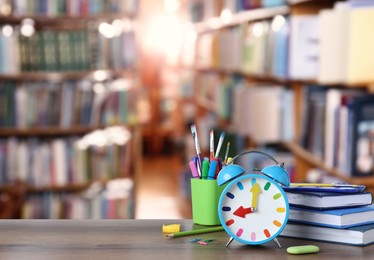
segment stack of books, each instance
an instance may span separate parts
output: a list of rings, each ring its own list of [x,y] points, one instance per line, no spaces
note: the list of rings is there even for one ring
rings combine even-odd
[[[353,185],[345,187],[328,187],[296,186],[285,189],[289,201],[290,207],[289,220],[285,228],[280,235],[287,237],[299,238],[346,244],[360,246],[365,246],[374,243],[374,206],[372,203],[372,194],[365,190],[365,186],[357,186]]]

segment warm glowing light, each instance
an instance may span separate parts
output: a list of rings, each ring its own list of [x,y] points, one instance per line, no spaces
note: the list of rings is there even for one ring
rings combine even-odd
[[[115,29],[113,25],[105,22],[104,22],[99,25],[99,31],[104,37],[109,38],[113,38],[115,35]]]
[[[95,83],[93,86],[93,88],[94,92],[98,95],[100,95],[106,92],[106,86],[105,88],[104,84],[100,83]]]
[[[210,18],[208,21],[208,26],[213,29],[217,29],[221,26],[222,22],[222,20],[220,19],[214,18]]]
[[[175,15],[166,15],[156,18],[151,24],[147,35],[145,38],[145,44],[147,48],[151,49],[155,49],[162,52],[166,55],[168,60],[172,60],[177,58],[181,47],[182,41],[182,27],[179,18]]]
[[[31,37],[35,32],[34,24],[35,24],[34,20],[30,19],[24,19],[23,21],[22,19],[21,27],[20,31],[23,36],[27,37]]]
[[[164,8],[165,12],[170,13],[176,13],[180,7],[180,1],[178,0],[164,0]]]
[[[13,27],[9,25],[4,25],[2,28],[2,32],[5,37],[11,37],[13,33]]]
[[[122,22],[122,25],[123,31],[128,32],[132,31],[134,26],[132,21],[129,19],[124,19],[120,22]]]
[[[109,146],[114,144],[119,145],[124,145],[131,139],[131,135],[130,131],[122,127],[118,126],[111,126],[113,127],[108,127],[102,130],[96,130],[88,134],[83,137],[78,141],[77,141],[76,145],[78,149],[86,149],[91,146],[95,146],[100,147]]]
[[[109,85],[109,89],[112,91],[126,91],[132,88],[134,85],[132,81],[133,80],[127,79],[117,79],[113,81]]]
[[[252,35],[257,38],[261,37],[263,35],[264,31],[264,26],[261,22],[257,22],[256,24],[255,22],[252,28]]]
[[[101,70],[98,70],[93,73],[93,78],[97,81],[104,81],[107,77],[107,73],[105,71]]]
[[[275,16],[271,24],[271,27],[274,32],[278,32],[285,24],[286,21],[284,16],[280,15],[276,15],[278,16]]]
[[[186,33],[186,37],[187,41],[191,42],[195,42],[197,38],[197,34],[195,30],[190,29],[190,31],[189,29]]]
[[[225,9],[222,10],[220,17],[221,21],[225,24],[227,24],[231,22],[232,18],[232,14],[231,10],[225,8]]]

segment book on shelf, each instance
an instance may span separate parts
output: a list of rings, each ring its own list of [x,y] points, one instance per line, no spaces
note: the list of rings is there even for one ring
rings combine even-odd
[[[353,8],[350,12],[350,21],[348,43],[349,48],[347,53],[348,55],[347,63],[348,67],[347,74],[347,82],[352,83],[373,82],[374,76],[371,69],[374,67],[374,48],[371,47],[374,45],[374,34],[372,34],[369,25],[374,23],[374,8],[367,7],[365,8]]]
[[[349,106],[349,117],[351,120],[349,123],[350,130],[352,139],[348,139],[351,146],[347,147],[352,153],[349,158],[351,163],[351,174],[354,176],[369,176],[374,175],[374,151],[372,147],[374,146],[374,95],[367,95],[355,98]]]
[[[278,85],[259,85],[254,84],[247,87],[237,88],[234,89],[233,97],[234,99],[232,103],[233,105],[234,123],[241,134],[249,136],[259,143],[276,142],[283,140],[291,140],[293,137],[292,125],[293,125],[292,119],[289,115],[293,113],[292,106],[293,92],[285,87]]]
[[[340,112],[343,106],[344,100],[345,99],[361,96],[365,94],[362,90],[351,89],[347,89],[329,88],[326,92],[326,99],[325,114],[324,118],[325,122],[324,137],[324,161],[328,167],[336,167],[338,164],[338,152],[345,148],[340,146],[345,146],[345,141],[341,140],[339,141],[339,136],[343,134],[342,132],[344,128],[345,124],[343,125],[344,120]],[[340,124],[340,120],[343,120],[342,124]]]
[[[322,86],[314,85],[308,85],[303,88],[302,115],[303,113],[302,119],[303,117],[301,128],[301,135],[300,142],[302,147],[314,154],[317,158],[323,159],[324,153],[324,128],[325,122],[324,118],[326,106],[326,93],[327,89]]]
[[[290,221],[302,223],[311,225],[324,226],[336,228],[344,228],[361,225],[370,224],[374,224],[374,205],[365,205],[367,206],[348,207],[344,208],[321,210],[304,208],[300,207],[291,206],[290,208],[289,219]]]
[[[315,156],[325,162],[327,166],[336,168],[347,176],[366,176],[374,174],[374,160],[370,159],[373,153],[371,147],[374,128],[373,122],[374,118],[374,96],[363,89],[353,89],[331,88],[314,85],[304,87],[303,105],[303,117],[300,142],[302,147],[311,152]]]
[[[18,27],[7,25],[10,29],[5,29],[0,31],[0,54],[4,53],[4,55],[0,55],[0,74],[13,74],[22,71],[28,72],[39,71],[55,71],[59,72],[74,71],[84,71],[102,69],[112,69],[117,70],[131,68],[135,68],[138,55],[134,31],[125,28],[122,22],[116,24],[116,34],[112,37],[107,37],[100,32],[96,27],[91,27],[80,29],[62,29],[52,30],[48,29],[37,31],[32,35],[27,37],[21,34]],[[10,36],[4,36],[2,31],[9,31]]]
[[[129,130],[119,127],[109,127],[103,130],[97,130],[80,138],[75,136],[71,137],[63,137],[49,139],[32,137],[30,138],[17,138],[13,137],[0,139],[0,151],[2,158],[0,161],[0,185],[6,185],[18,181],[24,182],[36,188],[50,187],[55,186],[59,187],[84,184],[96,180],[107,180],[115,178],[131,176],[132,163],[130,159],[131,153],[131,142],[127,138],[131,138]]]
[[[319,59],[319,68],[317,77],[318,81],[324,84],[332,83],[335,84],[339,82],[345,82],[347,67],[347,56],[346,54],[348,50],[347,28],[349,27],[349,18],[348,20],[349,9],[343,7],[342,2],[338,2],[333,9],[322,9],[319,14],[320,22],[319,26],[320,30],[320,39],[319,50],[320,54]]]
[[[77,193],[54,192],[34,193],[30,194],[26,199],[21,210],[21,217],[27,219],[39,219],[43,218],[48,219],[125,219],[134,218],[135,213],[134,208],[134,188],[133,180],[129,178],[124,178],[108,181],[105,185],[97,183],[92,184],[88,189]]]
[[[331,209],[345,207],[351,207],[369,205],[372,203],[372,194],[365,191],[353,193],[347,193],[325,192],[315,192],[311,191],[307,192],[292,192],[286,189],[286,192],[289,203],[293,206],[304,207],[313,209]]]
[[[20,83],[0,81],[0,122],[0,126],[5,127],[21,127],[25,128],[47,126],[57,126],[65,128],[76,126],[96,126],[104,124],[133,123],[137,117],[136,110],[137,90],[131,80],[116,79],[103,83],[85,80],[71,81],[66,81],[62,83],[44,82],[40,81],[32,82],[24,82]]]
[[[266,62],[271,62],[271,59],[266,60],[266,53],[272,51],[269,45],[271,45],[269,34],[271,32],[270,28],[271,26],[269,20],[266,20],[248,24],[245,28],[244,31],[242,47],[242,55],[241,70],[246,73],[261,75],[265,73],[265,69],[267,64]]]
[[[23,1],[13,1],[12,7],[12,13],[17,16],[37,15],[41,15],[43,16],[48,15],[53,17],[65,15],[68,16],[83,16],[99,14],[117,13],[130,14],[135,14],[137,10],[137,0],[112,1],[102,0],[88,1],[84,0],[72,1],[36,0],[28,0],[27,2]],[[0,8],[6,8],[7,1],[0,1]]]
[[[272,68],[271,75],[282,78],[287,78],[288,74],[288,59],[289,51],[288,44],[289,46],[290,25],[289,18],[284,16],[276,16],[272,21],[272,28],[274,35],[274,48],[273,53]]]
[[[261,3],[263,7],[269,7],[280,6],[286,4],[286,0],[261,0]]]
[[[287,237],[303,239],[308,239],[327,242],[341,243],[343,244],[359,246],[366,246],[374,243],[374,224],[370,224],[357,226],[346,228],[335,228],[318,226],[296,223],[289,221],[282,232],[281,231],[280,236]]]
[[[292,79],[300,79],[307,80],[316,78],[318,71],[319,47],[319,25],[318,27],[319,20],[317,15],[295,15],[290,18],[290,31],[291,29],[289,48],[289,77]]]
[[[374,11],[372,5],[356,5],[352,2],[337,2],[332,9],[326,9],[321,11],[318,15],[320,19],[320,47],[318,80],[323,83],[344,83],[355,84],[359,83],[372,82],[374,77],[370,71],[374,64],[374,51],[372,47],[374,41],[374,37],[370,32],[370,27],[366,25],[374,23]]]

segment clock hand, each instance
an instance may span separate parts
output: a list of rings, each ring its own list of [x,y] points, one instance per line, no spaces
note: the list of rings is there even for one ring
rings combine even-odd
[[[253,213],[253,211],[251,207],[247,208],[245,208],[242,206],[240,206],[233,214],[239,217],[243,218],[248,214]]]
[[[252,201],[251,206],[253,209],[254,211],[257,207],[258,198],[258,194],[262,192],[262,191],[258,183],[257,182],[255,183],[254,184],[250,190],[250,191],[252,194]]]

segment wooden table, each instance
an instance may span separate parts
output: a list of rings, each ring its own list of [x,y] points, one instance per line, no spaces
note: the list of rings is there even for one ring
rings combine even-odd
[[[196,259],[203,260],[216,259],[234,260],[247,259],[270,259],[274,260],[291,259],[374,259],[374,245],[363,247],[350,246],[312,241],[283,238],[277,238],[283,247],[279,248],[272,242],[259,246],[244,245],[234,241],[228,248],[224,247],[229,237],[224,231],[176,238],[166,238],[162,231],[162,224],[180,223],[183,230],[199,227],[192,224],[191,220],[0,220],[0,259],[89,259],[161,259],[166,260]],[[313,244],[320,247],[320,253],[300,256],[286,253],[287,246]],[[197,237],[208,239],[215,238],[216,240],[206,245],[200,245],[189,241]]]

